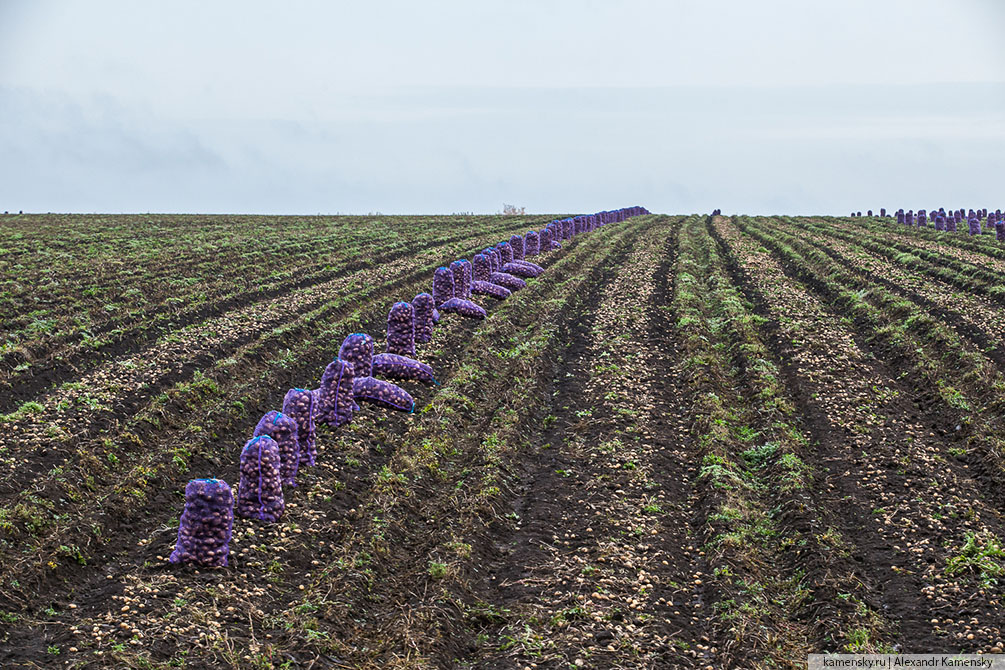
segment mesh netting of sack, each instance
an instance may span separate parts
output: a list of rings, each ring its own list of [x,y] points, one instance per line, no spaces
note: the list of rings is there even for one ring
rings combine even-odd
[[[540,251],[543,253],[552,250],[552,228],[549,226],[543,229],[540,233]]]
[[[297,388],[288,390],[284,398],[282,413],[292,418],[297,424],[299,455],[299,465],[313,465],[316,459],[315,428],[315,397],[311,390]]]
[[[531,231],[527,232],[524,238],[524,258],[538,255],[540,251],[540,237],[537,231]]]
[[[452,298],[440,306],[440,310],[445,313],[454,313],[467,318],[485,319],[487,313],[483,308],[471,301],[458,298]]]
[[[449,268],[454,278],[454,296],[463,299],[470,299],[470,279],[466,272],[465,261],[459,260],[455,260],[450,264]]]
[[[438,307],[455,296],[455,278],[451,270],[446,267],[441,266],[434,271],[432,290],[432,296],[437,307]]]
[[[946,222],[946,230],[950,232],[958,232],[958,220],[954,217],[950,217]]]
[[[354,373],[352,364],[340,358],[336,359],[327,365],[322,377],[319,389],[319,403],[316,418],[332,427],[338,427],[349,423],[352,419],[354,404],[352,397],[352,380]]]
[[[1000,220],[995,224],[996,236],[996,241],[1005,241],[1005,221]]]
[[[369,376],[367,377],[355,377],[353,383],[353,390],[354,398],[359,402],[367,402],[384,408],[410,412],[414,411],[414,401],[409,393],[395,384]]]
[[[969,233],[971,236],[980,235],[982,231],[981,230],[981,224],[980,220],[975,218],[971,218],[968,222]]]
[[[379,378],[418,381],[429,384],[436,384],[432,367],[415,359],[395,354],[378,354],[373,357],[373,376]]]
[[[295,419],[280,412],[270,411],[263,416],[256,426],[253,437],[267,436],[276,442],[278,448],[280,460],[280,472],[283,486],[295,487],[297,474],[301,459],[298,435],[299,428]]]
[[[503,264],[503,255],[501,251],[495,248],[488,248],[488,254],[493,272],[499,271]],[[509,253],[513,253],[511,249]]]
[[[471,296],[470,286],[474,278],[473,266],[469,260],[465,259],[460,259],[460,264],[462,271],[463,282],[465,283],[464,290],[467,296],[458,296],[461,297],[467,297],[469,300]]]
[[[285,509],[285,505],[281,477],[281,464],[279,448],[275,440],[266,435],[260,435],[248,441],[241,452],[240,463],[240,481],[235,509],[236,515],[243,518],[256,519],[272,523],[278,521]]]
[[[506,240],[498,243],[495,247],[491,247],[490,250],[495,252],[499,259],[500,266],[506,262],[513,260],[513,252],[512,247]]]
[[[524,258],[524,238],[518,235],[512,235],[509,241],[512,251],[514,259],[519,260]]]
[[[364,333],[353,333],[346,337],[340,347],[337,357],[352,364],[355,376],[362,377],[370,376],[372,369],[372,360],[374,349],[374,342],[372,337]]]
[[[232,536],[234,499],[231,489],[225,481],[217,479],[192,479],[185,487],[185,505],[180,518],[176,545],[168,560],[174,564],[186,564],[204,567],[224,567],[228,565],[229,545]]]
[[[526,287],[526,283],[523,279],[507,273],[501,272],[492,272],[489,276],[489,281],[505,288],[512,292]]]
[[[502,272],[523,278],[531,278],[536,277],[541,273],[533,267],[517,261],[513,261],[502,266]]]
[[[473,263],[473,272],[474,280],[479,281],[488,281],[489,276],[492,271],[489,257],[483,253],[478,253],[474,256]]]
[[[435,305],[433,297],[429,293],[421,292],[412,299],[414,327],[414,336],[415,342],[422,343],[427,343],[431,341],[433,329]]]
[[[404,356],[415,356],[415,333],[414,308],[410,302],[398,301],[393,305],[388,314],[387,325],[386,348],[387,352]]]
[[[511,291],[505,287],[486,281],[476,280],[472,282],[471,290],[473,294],[484,295],[500,300],[503,300],[511,295]]]

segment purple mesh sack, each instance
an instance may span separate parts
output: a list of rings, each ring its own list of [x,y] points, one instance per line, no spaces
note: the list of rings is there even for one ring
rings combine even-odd
[[[337,358],[326,366],[322,377],[319,392],[319,401],[316,419],[326,423],[331,427],[338,427],[351,422],[354,405],[352,398],[352,389],[353,367],[350,362]]]
[[[472,282],[471,292],[475,294],[488,296],[500,300],[507,298],[511,295],[511,291],[505,287],[486,281],[476,280]]]
[[[424,292],[415,296],[412,301],[414,328],[414,341],[420,343],[427,343],[431,341],[434,321],[434,316],[435,306],[433,297],[429,294]]]
[[[499,272],[492,272],[489,276],[489,281],[494,284],[501,286],[507,289],[511,292],[526,287],[526,283],[523,279],[507,273]]]
[[[957,232],[958,229],[957,224],[958,223],[955,217],[949,217],[946,222],[946,230],[950,232]]]
[[[356,377],[364,377],[371,376],[372,370],[372,360],[374,348],[373,338],[363,333],[355,333],[346,337],[340,347],[338,355],[339,358],[350,363]]]
[[[433,279],[432,294],[436,306],[441,305],[455,296],[456,285],[453,273],[448,268],[441,266],[435,270]]]
[[[906,225],[910,226],[914,226],[914,216],[912,211],[908,211],[905,215],[905,221]]]
[[[504,241],[497,244],[495,248],[500,258],[500,265],[513,260],[513,252],[512,247],[509,243]]]
[[[976,218],[971,218],[968,222],[969,233],[971,236],[980,235],[982,231],[981,230],[981,224],[980,219]]]
[[[228,565],[229,547],[232,532],[234,499],[230,488],[225,481],[216,479],[193,479],[188,482],[185,491],[185,505],[180,519],[176,545],[169,558],[172,564],[188,564],[204,567],[223,567]]]
[[[483,308],[471,301],[458,298],[452,298],[440,306],[440,310],[446,313],[455,313],[468,318],[484,319],[487,314]]]
[[[502,272],[524,278],[528,278],[537,277],[540,273],[539,271],[528,265],[514,261],[506,264],[502,267]]]
[[[550,251],[554,249],[553,235],[554,231],[553,227],[550,225],[540,232],[540,250],[542,253]]]
[[[479,253],[474,256],[473,265],[473,276],[475,281],[488,281],[488,278],[491,273],[491,264],[488,256],[482,253]]]
[[[411,358],[394,354],[378,354],[373,357],[373,377],[401,380],[414,380],[429,384],[436,384],[431,366]]]
[[[996,240],[1000,242],[1005,241],[1005,221],[1000,220],[995,224],[996,236]]]
[[[434,324],[438,324],[440,320],[440,315],[439,311],[435,308],[434,307],[432,315],[433,321]]]
[[[414,411],[414,401],[408,393],[394,384],[386,381],[376,379],[369,377],[355,377],[353,383],[353,392],[355,400],[361,402],[368,402],[386,408],[410,412]]]
[[[574,233],[574,219],[566,219],[562,221],[563,239],[567,240],[572,238]]]
[[[279,448],[276,442],[267,435],[260,435],[249,440],[242,451],[240,461],[241,476],[235,510],[237,516],[269,522],[277,522],[285,509],[285,505],[280,472],[281,468]]]
[[[524,244],[524,258],[538,255],[540,248],[540,238],[537,231],[530,231],[525,235]]]
[[[316,459],[315,430],[315,396],[310,390],[295,388],[288,391],[284,398],[282,412],[297,422],[297,430],[300,465],[313,465]]]
[[[470,286],[474,279],[473,272],[473,267],[470,261],[466,259],[460,259],[460,263],[462,271],[462,279],[464,283],[464,290],[466,296],[462,295],[457,297],[466,297],[470,300],[471,294]]]
[[[880,217],[885,218],[887,215],[886,210],[885,208],[881,208],[880,211]]]
[[[509,241],[512,251],[514,259],[521,260],[524,258],[524,241],[522,237],[518,235],[512,235]]]
[[[263,416],[256,426],[253,437],[266,436],[272,439],[276,443],[280,460],[280,474],[283,486],[296,487],[296,477],[301,460],[298,438],[298,424],[293,418],[276,411],[270,411]],[[314,465],[312,461],[305,465]]]
[[[934,227],[936,231],[943,231],[945,226],[944,225],[944,220],[942,216],[936,215],[934,219]]]
[[[528,267],[533,270],[539,273],[539,274],[544,272],[544,268],[538,264],[525,260],[520,261],[514,261],[514,263]]]
[[[467,265],[467,261],[457,260],[450,264],[450,270],[454,278],[454,296],[463,299],[470,299],[470,269]]]
[[[406,356],[415,356],[415,336],[414,309],[411,303],[400,301],[394,304],[389,312],[387,323],[386,349],[390,353]]]

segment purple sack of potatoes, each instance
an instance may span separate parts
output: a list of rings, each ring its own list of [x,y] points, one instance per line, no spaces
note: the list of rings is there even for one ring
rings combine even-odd
[[[413,308],[413,318],[415,326],[415,341],[418,343],[428,343],[432,338],[433,327],[438,321],[438,312],[431,294],[423,292],[416,295],[412,302]]]
[[[354,376],[361,377],[371,376],[374,345],[373,338],[367,334],[361,333],[353,333],[345,338],[339,350],[337,357],[350,363],[354,372]]]
[[[449,268],[454,278],[454,296],[463,299],[470,299],[470,277],[469,273],[470,269],[466,264],[466,261],[456,260],[451,263]]]
[[[489,256],[483,253],[479,253],[474,256],[473,263],[473,275],[474,281],[488,281],[488,278],[492,271]]]
[[[481,254],[486,256],[489,261],[491,270],[494,272],[501,263],[500,260],[501,256],[498,250],[492,247],[482,249]]]
[[[958,223],[955,217],[949,217],[946,222],[946,230],[949,232],[957,232],[958,228]]]
[[[172,564],[188,564],[203,567],[224,567],[228,565],[229,545],[232,533],[234,497],[226,481],[215,479],[192,479],[185,487],[185,504],[180,519],[176,545],[169,558]]]
[[[1000,220],[995,224],[996,236],[996,240],[1001,242],[1005,240],[1005,221]]]
[[[541,254],[553,250],[553,228],[549,225],[540,232],[540,248]]]
[[[495,248],[500,258],[501,264],[512,261],[513,259],[513,253],[512,246],[507,242],[504,241],[497,244]]]
[[[982,233],[980,219],[974,218],[970,218],[968,221],[969,234],[972,236],[979,235]]]
[[[438,324],[440,320],[440,314],[438,310],[434,308],[433,311],[433,322],[434,324]]]
[[[470,300],[471,295],[471,291],[470,289],[471,283],[474,279],[473,267],[470,261],[466,259],[460,259],[460,263],[462,271],[462,281],[464,282],[464,286],[463,290],[466,295],[461,295],[456,297],[465,297]]]
[[[314,465],[316,458],[315,431],[315,396],[310,390],[295,388],[288,391],[284,398],[282,412],[296,421],[299,451],[299,465]]]
[[[538,272],[539,274],[544,272],[544,268],[538,264],[525,260],[520,261],[514,261],[514,263],[520,264],[528,267]]]
[[[373,377],[402,380],[414,380],[429,384],[436,384],[431,366],[411,358],[394,354],[378,354],[373,357]]]
[[[514,261],[506,264],[502,267],[502,272],[524,278],[528,278],[537,277],[540,273],[539,271],[525,264]]]
[[[472,284],[471,290],[473,294],[486,295],[501,300],[511,296],[511,291],[504,287],[487,281],[475,280]]]
[[[540,237],[538,231],[530,231],[525,235],[524,242],[524,257],[526,258],[538,255],[540,248]]]
[[[501,286],[512,292],[526,287],[526,283],[523,279],[507,273],[501,272],[492,272],[489,276],[489,281],[494,284]]]
[[[490,249],[490,257],[492,264],[492,268],[493,272],[498,272],[504,264],[503,258],[503,254],[498,249]]]
[[[432,290],[432,294],[436,307],[455,297],[456,281],[451,270],[442,266],[435,270],[433,279]]]
[[[315,418],[334,428],[347,424],[351,421],[354,404],[352,400],[352,379],[354,375],[352,363],[336,357],[326,368],[322,376],[319,392],[319,403]]]
[[[514,260],[523,260],[525,251],[524,248],[524,238],[518,235],[512,235],[509,241],[512,251]]]
[[[242,451],[240,459],[240,481],[235,509],[236,515],[243,518],[256,519],[272,523],[278,521],[285,509],[285,505],[280,472],[281,466],[279,449],[277,443],[267,435],[260,435],[248,441]]]
[[[406,356],[415,356],[415,333],[414,308],[410,302],[399,301],[394,304],[389,312],[387,324],[386,350],[390,353]]]
[[[395,384],[367,376],[369,377],[356,377],[353,382],[353,393],[356,401],[372,403],[382,407],[410,412],[414,411],[414,401],[410,395]]]
[[[298,424],[293,418],[276,411],[270,411],[263,416],[256,426],[253,437],[266,436],[271,438],[277,445],[280,461],[280,474],[283,486],[296,487],[296,478],[301,458],[298,439]]]
[[[431,341],[434,323],[439,319],[434,317],[435,306],[433,297],[429,294],[424,292],[415,296],[412,301],[414,328],[414,341],[420,343],[427,343]]]
[[[471,301],[458,298],[453,298],[440,306],[440,310],[446,313],[455,313],[468,318],[484,319],[487,314],[483,308]]]

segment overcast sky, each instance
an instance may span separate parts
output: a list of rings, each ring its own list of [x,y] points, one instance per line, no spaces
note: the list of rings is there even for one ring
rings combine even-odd
[[[535,212],[585,212],[636,204],[661,212],[846,213],[854,209],[1005,206],[1005,2],[998,0],[495,0],[342,2],[0,0],[0,210],[93,212],[400,213],[497,212],[505,201]]]

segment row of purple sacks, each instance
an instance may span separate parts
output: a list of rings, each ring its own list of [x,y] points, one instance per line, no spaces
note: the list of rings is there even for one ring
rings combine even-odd
[[[429,341],[433,324],[439,320],[435,297],[420,293],[411,303],[397,302],[388,317],[388,353],[374,356],[372,337],[355,332],[344,340],[337,359],[327,366],[318,390],[291,389],[284,399],[284,412],[270,412],[263,416],[241,454],[241,478],[236,506],[238,516],[276,522],[285,510],[283,486],[296,486],[296,475],[300,465],[314,465],[316,458],[314,418],[333,426],[345,425],[359,407],[355,401],[371,402],[386,408],[414,411],[414,401],[408,393],[396,385],[375,378],[373,374],[436,383],[430,367],[402,354],[414,354],[414,342]],[[210,566],[227,564],[235,503],[230,489],[224,480],[206,479],[189,481],[176,546],[170,561]],[[469,300],[473,291],[501,299],[508,296],[510,289],[490,279],[508,283],[514,290],[526,285],[511,271],[535,277],[544,269],[521,258],[527,250],[531,255],[556,248],[551,238],[559,234],[550,227],[540,234],[533,230],[518,243],[519,251],[502,262],[511,243],[499,243],[502,249],[476,255],[474,268],[467,260],[451,263],[449,298],[441,303],[451,311],[484,318],[484,311]],[[445,273],[440,273],[440,295],[447,294]],[[362,376],[354,375],[354,369],[370,373]],[[460,281],[458,298],[455,273]],[[438,292],[434,275],[434,295]]]

